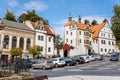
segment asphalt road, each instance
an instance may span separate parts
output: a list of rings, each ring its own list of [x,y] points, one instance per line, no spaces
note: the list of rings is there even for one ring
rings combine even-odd
[[[39,69],[35,70],[37,69],[33,70],[30,70],[30,72],[34,73],[35,78],[37,76],[44,75],[48,75],[48,77],[57,77],[64,76],[79,75],[94,76],[120,76],[120,61],[109,61],[109,58],[104,59],[106,60],[100,61],[96,61],[88,63],[76,65],[77,66],[69,66],[60,68],[56,68],[48,70],[43,70]]]

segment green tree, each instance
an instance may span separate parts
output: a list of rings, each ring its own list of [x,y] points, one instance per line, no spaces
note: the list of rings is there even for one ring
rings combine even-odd
[[[14,14],[8,10],[7,9],[4,19],[12,21],[16,21],[16,18]]]
[[[91,22],[91,26],[92,24],[93,26],[98,24],[96,20],[94,20]]]
[[[25,15],[24,13],[20,15],[18,19],[18,21],[22,23],[22,22],[26,20],[26,13]]]
[[[19,16],[18,21],[21,22],[26,21],[24,20],[29,20],[33,22],[35,22],[41,20],[42,20],[45,25],[46,25],[50,24],[48,22],[48,20],[44,19],[37,14],[36,14],[35,10],[31,10],[33,11],[27,11],[26,15],[25,13],[24,13]]]
[[[28,51],[30,51],[28,52],[34,56],[32,57],[34,57],[39,54],[40,54],[40,52],[42,49],[40,46],[36,45],[29,47]]]
[[[57,54],[59,54],[59,50],[62,48],[63,44],[62,37],[61,39],[60,35],[55,35],[55,47],[57,50]]]
[[[21,55],[23,50],[21,49],[23,48],[12,48],[10,51],[11,55],[13,56],[17,56]]]
[[[114,35],[116,39],[116,43],[119,47],[120,49],[120,5],[118,6],[119,5],[115,5],[114,8],[114,14],[111,20],[112,24],[112,30]]]

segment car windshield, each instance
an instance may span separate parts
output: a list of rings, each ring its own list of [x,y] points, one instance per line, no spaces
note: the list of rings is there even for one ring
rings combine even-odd
[[[110,57],[117,57],[117,55],[113,55]]]
[[[65,59],[62,58],[58,60],[62,61]]]

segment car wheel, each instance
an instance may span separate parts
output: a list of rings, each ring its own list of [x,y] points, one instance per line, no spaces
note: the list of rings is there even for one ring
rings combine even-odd
[[[79,64],[78,60],[76,63],[77,64]]]
[[[42,69],[45,70],[46,68],[47,67],[43,66]]]
[[[34,65],[33,67],[32,65],[32,69],[35,69]]]
[[[70,63],[67,63],[67,66],[70,66]]]
[[[58,68],[58,64],[55,64],[55,67]]]

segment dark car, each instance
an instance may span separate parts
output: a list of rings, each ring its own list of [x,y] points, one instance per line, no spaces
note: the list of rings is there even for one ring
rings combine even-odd
[[[119,56],[116,54],[112,54],[110,57],[110,61],[118,61],[119,60]]]
[[[85,59],[82,57],[78,56],[74,56],[74,60],[76,60],[76,64],[80,64],[85,63]]]
[[[68,66],[72,66],[76,64],[73,59],[69,58],[65,58],[64,60],[66,65]]]

